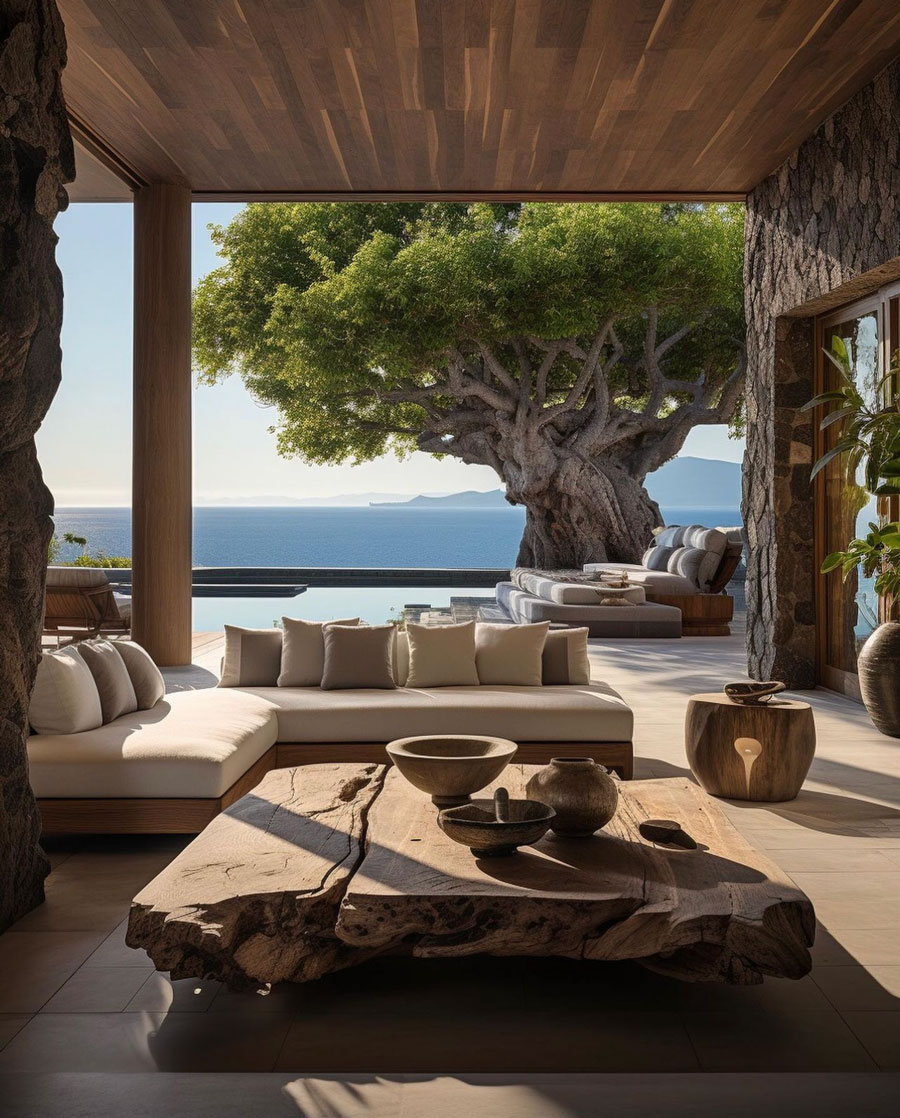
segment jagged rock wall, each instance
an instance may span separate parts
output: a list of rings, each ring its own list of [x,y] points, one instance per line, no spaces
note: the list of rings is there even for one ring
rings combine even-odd
[[[747,409],[748,426],[743,508],[750,546],[747,581],[749,671],[754,678],[781,678],[796,688],[815,683],[815,559],[813,549],[813,490],[809,484],[814,422],[797,408],[813,395],[814,353],[813,316],[870,292],[900,273],[900,63],[898,59],[829,119],[774,173],[757,186],[748,198],[745,247],[745,293],[748,339]]]
[[[59,341],[62,312],[62,284],[55,260],[54,218],[67,201],[62,184],[74,177],[74,155],[60,85],[65,59],[64,30],[53,0],[2,0],[0,7],[0,930],[42,900],[47,861],[39,846],[39,818],[28,780],[25,743],[28,703],[39,654],[47,549],[52,530],[52,497],[43,482],[33,439],[59,384],[61,356]]]

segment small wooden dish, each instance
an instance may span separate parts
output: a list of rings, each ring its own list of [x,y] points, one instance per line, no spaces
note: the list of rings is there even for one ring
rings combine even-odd
[[[723,689],[730,700],[740,705],[758,705],[768,702],[775,695],[784,691],[787,687],[783,682],[773,681],[759,682],[750,681],[726,684]]]

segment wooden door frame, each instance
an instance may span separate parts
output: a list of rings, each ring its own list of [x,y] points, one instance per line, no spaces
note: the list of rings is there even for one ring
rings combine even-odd
[[[820,574],[821,565],[826,555],[826,514],[825,471],[816,478],[814,485],[814,552],[815,572],[814,595],[816,623],[816,648],[815,655],[817,680],[825,687],[861,701],[858,674],[830,666],[826,661],[827,577]],[[824,339],[826,330],[830,327],[862,316],[874,310],[878,316],[878,370],[885,370],[891,351],[888,347],[893,343],[893,351],[900,347],[900,337],[889,339],[885,336],[890,328],[890,300],[900,296],[900,282],[894,282],[861,299],[849,303],[816,318],[814,322],[815,363],[814,368],[814,395],[825,390],[825,374]],[[825,434],[819,429],[818,417],[814,420],[813,457],[815,462],[825,451]]]

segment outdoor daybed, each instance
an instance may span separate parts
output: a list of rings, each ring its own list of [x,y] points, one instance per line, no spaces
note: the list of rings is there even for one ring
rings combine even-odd
[[[740,563],[743,545],[740,528],[708,529],[699,525],[666,527],[657,533],[639,564],[615,563],[587,563],[581,571],[538,571],[522,568],[513,570],[510,581],[496,584],[497,605],[516,623],[544,621],[572,626],[589,626],[590,636],[609,638],[649,638],[728,635],[735,602],[724,591]],[[623,588],[604,580],[618,576],[628,582]],[[616,597],[628,604],[609,604]]]
[[[385,743],[401,736],[450,733],[501,736],[519,742],[522,762],[543,763],[565,752],[592,757],[629,779],[633,773],[632,711],[618,694],[602,682],[527,686],[493,685],[323,689],[319,686],[227,686],[158,697],[149,709],[130,711],[99,727],[74,733],[33,733],[28,742],[30,773],[46,832],[125,832],[186,833],[199,831],[222,810],[253,788],[269,769],[329,761],[385,763]],[[405,667],[395,659],[397,682],[405,683]],[[264,634],[269,642],[279,632]]]
[[[590,573],[627,572],[628,581],[644,587],[648,602],[678,607],[681,611],[684,636],[726,636],[730,634],[730,622],[733,616],[734,599],[725,592],[741,561],[743,546],[742,528],[736,527],[707,528],[701,525],[668,526],[656,532],[640,564],[585,564],[584,571]]]

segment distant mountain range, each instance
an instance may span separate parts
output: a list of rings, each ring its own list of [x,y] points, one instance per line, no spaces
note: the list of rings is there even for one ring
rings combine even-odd
[[[501,489],[487,491],[466,491],[453,494],[437,496],[420,495],[403,501],[385,501],[371,502],[372,507],[394,507],[477,508],[510,507]]]
[[[365,507],[375,503],[404,502],[409,499],[409,494],[373,492],[354,494],[344,494],[321,497],[295,497],[279,495],[265,495],[246,497],[212,498],[198,498],[195,505],[205,507],[235,506],[248,507]]]
[[[652,498],[666,508],[691,507],[738,508],[741,498],[741,467],[739,463],[686,456],[675,458],[649,477],[645,485]],[[206,499],[198,498],[197,506],[261,507],[265,506],[332,507],[491,508],[510,507],[500,488],[487,491],[466,491],[455,493],[430,493],[415,495],[375,492],[317,497],[262,496]]]
[[[712,508],[736,508],[740,506],[742,483],[742,468],[740,463],[686,456],[673,459],[647,478],[645,484],[650,496],[660,505],[669,508],[702,506]]]
[[[646,487],[652,498],[660,505],[670,509],[682,507],[738,508],[741,500],[741,464],[732,462],[692,457],[675,458],[647,478]],[[501,489],[486,491],[469,491],[439,496],[419,495],[407,500],[371,501],[372,507],[492,508],[509,506]]]

